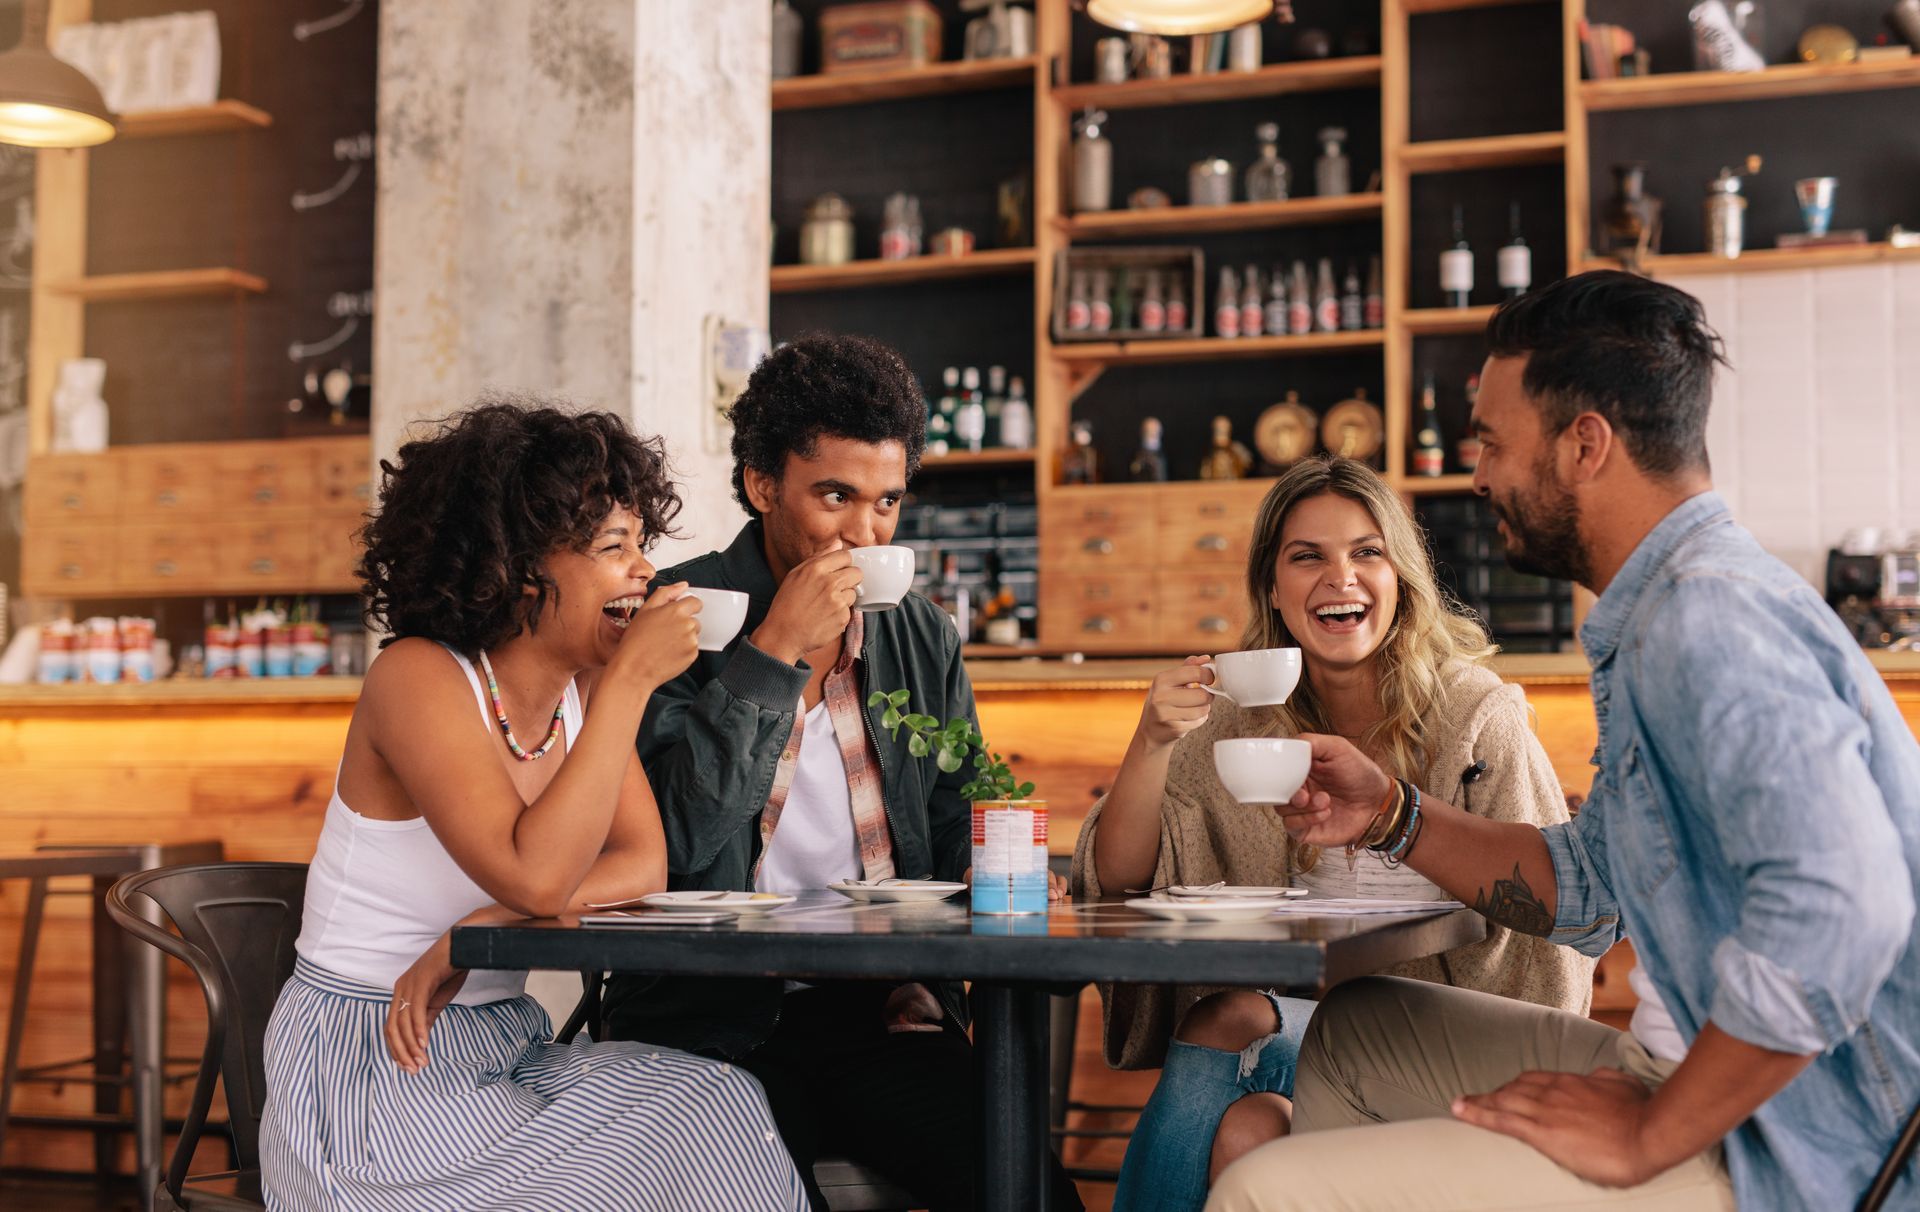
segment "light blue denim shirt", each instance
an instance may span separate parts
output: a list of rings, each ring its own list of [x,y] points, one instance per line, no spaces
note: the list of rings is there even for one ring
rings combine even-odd
[[[1691,1041],[1707,1023],[1761,1048],[1819,1056],[1813,1064],[1724,1142],[1740,1209],[1847,1209],[1863,1194],[1920,1094],[1920,938],[1914,928],[1920,869],[1920,749],[1883,682],[1818,593],[1734,522],[1722,498],[1709,491],[1679,505],[1639,544],[1582,627],[1599,727],[1595,787],[1575,822],[1545,830],[1558,885],[1554,940],[1596,956],[1627,936],[1685,1038]],[[1920,1183],[1910,1168],[1888,1207],[1920,1205]]]

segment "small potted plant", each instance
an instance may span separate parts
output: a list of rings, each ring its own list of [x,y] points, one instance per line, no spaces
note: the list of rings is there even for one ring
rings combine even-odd
[[[939,770],[949,774],[959,771],[971,755],[974,773],[960,791],[972,804],[973,870],[972,906],[975,912],[993,914],[1045,913],[1048,905],[1047,801],[1032,798],[1035,784],[1018,782],[1003,756],[991,750],[971,721],[962,716],[942,723],[934,717],[909,711],[910,691],[872,692],[868,707],[884,707],[881,724],[897,742],[901,728],[908,730],[908,753],[921,760],[932,754]]]

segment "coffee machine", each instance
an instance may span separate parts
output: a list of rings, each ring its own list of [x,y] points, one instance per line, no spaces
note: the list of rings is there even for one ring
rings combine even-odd
[[[1850,534],[1841,547],[1829,551],[1826,572],[1826,597],[1863,648],[1920,648],[1920,535],[1908,535],[1906,540],[1877,550]]]

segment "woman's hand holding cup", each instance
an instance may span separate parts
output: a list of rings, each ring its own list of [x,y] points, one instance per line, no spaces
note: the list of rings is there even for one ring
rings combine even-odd
[[[1375,762],[1344,738],[1322,734],[1302,734],[1300,738],[1311,746],[1311,762],[1306,782],[1288,803],[1277,806],[1289,832],[1300,842],[1323,847],[1341,846],[1356,842],[1367,833],[1392,787],[1392,780]]]
[[[1191,656],[1181,665],[1162,672],[1152,680],[1138,729],[1138,735],[1149,750],[1159,750],[1170,746],[1206,721],[1211,711],[1212,696],[1201,688],[1214,682],[1213,670],[1206,668],[1209,656]]]
[[[633,678],[651,691],[686,670],[697,656],[700,627],[697,617],[703,605],[699,598],[691,596],[685,583],[655,586],[639,609],[632,614],[614,661],[620,673]]]

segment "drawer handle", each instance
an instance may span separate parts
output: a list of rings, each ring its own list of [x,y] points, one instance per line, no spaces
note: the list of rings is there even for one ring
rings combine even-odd
[[[1199,623],[1200,630],[1210,633],[1222,633],[1228,630],[1229,622],[1226,618],[1216,615],[1211,615],[1203,618]]]
[[[1091,508],[1083,511],[1083,521],[1111,521],[1113,517],[1112,511],[1107,508]]]
[[[1094,555],[1109,555],[1113,553],[1114,547],[1112,540],[1104,537],[1094,537],[1086,540],[1083,545],[1083,549],[1086,553]]]
[[[81,565],[73,563],[62,564],[60,574],[63,579],[78,579],[83,575],[84,571]]]
[[[276,563],[273,559],[264,557],[253,560],[249,565],[249,569],[252,573],[264,575],[273,573],[276,569]]]
[[[1227,510],[1225,504],[1221,502],[1206,502],[1201,505],[1200,512],[1203,516],[1223,516]]]
[[[1113,594],[1113,589],[1111,585],[1102,583],[1088,586],[1085,593],[1086,599],[1094,601],[1105,601],[1110,600]]]
[[[1218,599],[1227,596],[1229,590],[1226,586],[1218,584],[1203,584],[1199,590],[1197,595],[1204,599]]]
[[[370,499],[370,484],[363,482],[356,485],[354,489],[353,494],[357,500],[365,501]]]
[[[166,507],[177,505],[179,501],[178,493],[169,489],[157,493],[155,499],[155,505]]]
[[[1195,541],[1194,546],[1196,550],[1212,552],[1221,552],[1228,549],[1228,540],[1223,536],[1215,534],[1209,534],[1201,537]]]
[[[177,574],[178,568],[176,562],[169,559],[162,559],[154,563],[153,570],[156,575],[163,577],[171,577]]]
[[[61,499],[61,507],[70,510],[76,510],[81,508],[84,503],[83,498],[77,494],[69,494]]]
[[[262,487],[254,490],[252,497],[255,502],[263,504],[270,503],[277,498],[277,490],[271,487]]]
[[[1111,633],[1114,629],[1115,624],[1111,617],[1104,615],[1095,615],[1085,618],[1081,625],[1083,631],[1102,634]]]

